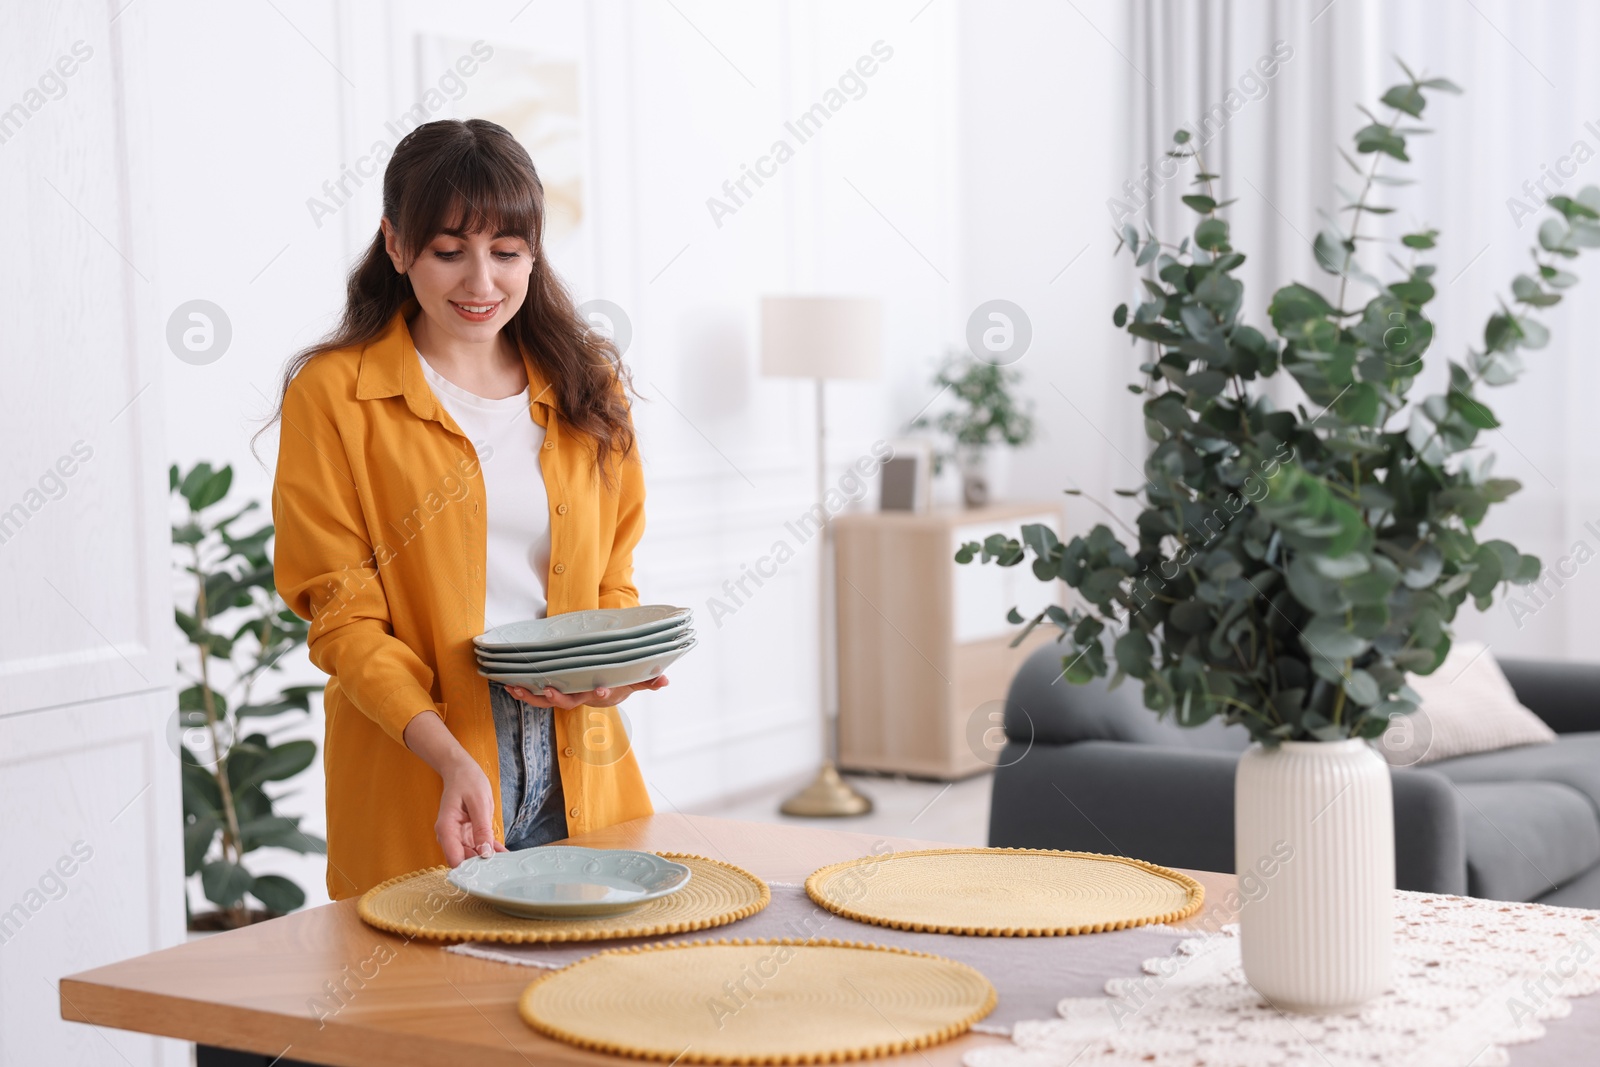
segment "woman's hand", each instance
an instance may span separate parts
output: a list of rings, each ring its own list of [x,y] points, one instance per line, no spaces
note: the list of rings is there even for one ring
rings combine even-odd
[[[648,681],[629,685],[599,688],[589,691],[563,694],[547,686],[540,690],[534,691],[518,686],[506,686],[507,692],[517,699],[535,706],[568,709],[580,706],[607,707],[619,704],[635,691],[652,691],[666,687],[670,683],[664,674]]]
[[[450,866],[455,867],[469,857],[487,858],[497,852],[509,851],[502,842],[494,838],[492,829],[493,795],[488,779],[478,764],[463,752],[463,758],[450,763],[442,777],[443,785],[440,809],[435,828],[436,837]]]
[[[435,710],[430,709],[413,717],[404,729],[405,744],[439,774],[442,781],[441,803],[434,829],[438,841],[450,866],[455,867],[470,855],[486,858],[495,852],[508,851],[503,843],[493,837],[494,794],[485,773],[449,731]]]

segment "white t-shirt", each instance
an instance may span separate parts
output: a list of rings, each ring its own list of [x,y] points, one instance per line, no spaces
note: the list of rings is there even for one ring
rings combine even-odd
[[[424,376],[434,393],[471,442],[477,453],[487,496],[487,538],[485,628],[547,615],[547,583],[551,552],[549,504],[540,466],[540,452],[546,431],[531,418],[529,389],[513,397],[490,399],[473,394],[444,378],[417,352]]]

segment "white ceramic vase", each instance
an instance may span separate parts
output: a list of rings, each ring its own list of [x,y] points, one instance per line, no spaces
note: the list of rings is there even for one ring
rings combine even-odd
[[[1010,449],[1003,445],[989,444],[979,446],[967,445],[957,446],[956,462],[961,475],[963,505],[969,508],[981,507],[1005,499]]]
[[[1362,739],[1336,742],[1283,742],[1271,749],[1255,743],[1241,756],[1236,775],[1236,869],[1242,903],[1239,918],[1242,963],[1247,979],[1270,1003],[1285,1011],[1324,1014],[1351,1011],[1389,988],[1392,966],[1394,875],[1393,809],[1390,770],[1385,761]]]

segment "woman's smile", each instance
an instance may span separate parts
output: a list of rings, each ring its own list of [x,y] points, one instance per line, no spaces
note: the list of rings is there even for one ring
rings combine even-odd
[[[472,322],[486,322],[493,319],[503,301],[466,303],[453,301],[448,301],[461,317]]]

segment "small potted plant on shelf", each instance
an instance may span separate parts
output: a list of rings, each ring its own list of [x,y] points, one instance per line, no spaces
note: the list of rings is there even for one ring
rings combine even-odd
[[[281,874],[252,874],[245,861],[249,852],[272,845],[302,853],[326,853],[325,840],[299,829],[299,818],[278,814],[265,786],[293,778],[312,764],[317,748],[312,740],[271,741],[268,725],[289,714],[309,714],[310,696],[320,685],[285,686],[268,696],[256,692],[267,674],[279,670],[283,655],[304,644],[309,627],[278,598],[266,546],[274,531],[270,522],[241,535],[232,526],[260,504],[253,500],[222,518],[212,517],[232,486],[231,466],[216,470],[202,461],[183,474],[175,464],[169,471],[170,490],[184,501],[187,517],[171,529],[178,570],[195,591],[191,610],[176,609],[175,621],[187,644],[177,666],[188,685],[179,694],[175,738],[181,761],[186,882],[198,879],[203,895],[216,909],[195,914],[185,899],[190,931],[230,929],[294,910],[305,904],[305,892]]]
[[[1270,329],[1242,321],[1243,285],[1232,274],[1244,262],[1199,152],[1179,130],[1171,154],[1196,162],[1195,191],[1181,199],[1199,215],[1192,233],[1173,246],[1125,225],[1121,242],[1144,270],[1141,302],[1116,308],[1113,323],[1151,348],[1138,385],[1150,447],[1141,488],[1117,491],[1142,503],[1128,546],[1104,523],[1064,544],[1045,526],[1025,526],[1020,541],[997,534],[961,547],[956,559],[1030,565],[1039,580],[1066,582],[1086,607],[1044,609],[1021,633],[1045,621],[1061,630],[1065,679],[1076,684],[1107,676],[1141,685],[1146,706],[1190,726],[1218,717],[1248,729],[1254,742],[1240,761],[1236,782],[1236,869],[1243,871],[1286,844],[1294,850],[1266,895],[1246,901],[1240,915],[1241,954],[1248,979],[1279,1008],[1321,1012],[1348,1009],[1384,991],[1390,979],[1394,874],[1393,816],[1388,766],[1368,743],[1419,702],[1406,678],[1435,671],[1450,649],[1452,621],[1467,599],[1484,611],[1503,583],[1536,580],[1541,563],[1503,540],[1477,537],[1484,515],[1521,487],[1491,474],[1491,457],[1467,455],[1483,431],[1500,425],[1480,393],[1518,378],[1524,352],[1544,348],[1550,335],[1536,315],[1578,280],[1565,267],[1584,248],[1600,247],[1600,187],[1551,198],[1529,265],[1488,315],[1481,343],[1450,362],[1442,391],[1417,399],[1411,395],[1435,332],[1425,310],[1435,295],[1434,266],[1422,260],[1439,237],[1431,228],[1401,235],[1386,258],[1400,273],[1385,282],[1372,273],[1385,242],[1362,227],[1389,210],[1373,194],[1406,181],[1384,171],[1403,162],[1429,95],[1455,86],[1406,72],[1407,80],[1383,94],[1384,111],[1355,133],[1355,157],[1344,155],[1361,184],[1343,211],[1349,230],[1326,229],[1314,240],[1314,259],[1333,278],[1322,288],[1292,282],[1277,289],[1269,305]],[[1289,377],[1307,398],[1293,410],[1277,410],[1260,384]],[[1364,303],[1350,302],[1352,283],[1371,291]]]
[[[1011,393],[1021,374],[1009,368],[977,359],[953,349],[947,354],[932,383],[953,396],[956,404],[935,415],[921,415],[911,423],[911,429],[933,429],[945,438],[949,447],[934,451],[934,474],[953,458],[961,474],[962,496],[965,507],[980,507],[1003,496],[1004,468],[1009,449],[1022,446],[1034,440],[1034,424],[1030,409],[1018,403]]]

